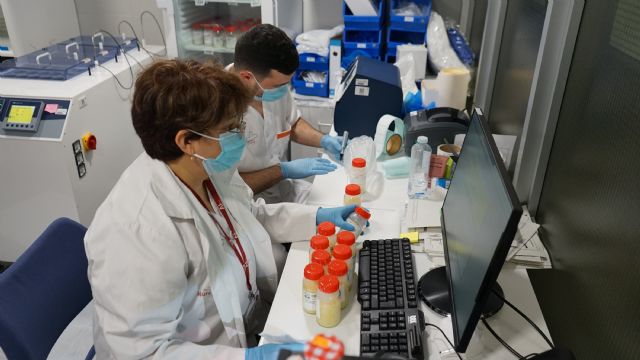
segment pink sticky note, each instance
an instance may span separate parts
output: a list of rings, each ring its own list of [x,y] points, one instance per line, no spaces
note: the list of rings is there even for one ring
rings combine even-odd
[[[53,114],[55,114],[57,110],[59,105],[57,104],[46,104],[45,107],[44,111]]]

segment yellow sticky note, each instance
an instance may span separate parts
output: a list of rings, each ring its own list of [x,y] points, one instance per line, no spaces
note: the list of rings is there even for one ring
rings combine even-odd
[[[405,233],[401,233],[400,235],[400,238],[408,238],[410,241],[410,243],[417,243],[419,240],[419,232],[409,232]]]

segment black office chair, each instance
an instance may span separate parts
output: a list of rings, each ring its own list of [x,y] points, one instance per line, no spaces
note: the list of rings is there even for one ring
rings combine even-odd
[[[4,272],[0,274],[0,346],[9,360],[36,360],[46,359],[55,343],[66,327],[91,300],[92,295],[87,275],[87,261],[83,240],[87,228],[67,218],[61,218],[54,221],[22,255]],[[93,346],[85,359],[93,359],[95,352]]]

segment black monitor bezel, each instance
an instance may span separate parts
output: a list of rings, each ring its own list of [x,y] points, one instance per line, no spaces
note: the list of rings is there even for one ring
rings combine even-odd
[[[444,253],[449,293],[452,309],[451,317],[455,348],[457,352],[465,353],[469,343],[482,314],[484,306],[501,270],[516,232],[519,221],[523,211],[514,188],[511,182],[501,156],[496,145],[489,127],[480,108],[475,108],[471,117],[471,122],[479,121],[484,136],[488,141],[493,161],[497,164],[503,184],[507,190],[508,195],[512,208],[511,214],[504,231],[501,235],[497,246],[481,285],[469,320],[461,334],[457,326],[456,312],[450,267],[448,245],[444,215],[444,207],[446,203],[446,196],[441,211],[441,228],[443,241]],[[464,142],[462,148],[464,152]]]

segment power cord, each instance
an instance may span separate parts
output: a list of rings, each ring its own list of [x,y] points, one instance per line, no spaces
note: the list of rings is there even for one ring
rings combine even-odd
[[[125,54],[125,52],[116,38],[109,32],[101,28],[99,31],[107,34],[114,42],[117,46],[118,52],[122,54],[124,58],[128,65],[131,78],[131,84],[127,86],[124,86],[114,73],[107,68],[100,64],[98,65],[102,68],[108,71],[114,78],[120,87],[126,90],[130,90],[133,88],[135,79],[130,61]],[[118,55],[116,53],[116,58]]]
[[[144,15],[148,14],[148,15],[152,17],[156,24],[159,31],[160,36],[161,36],[164,48],[164,52],[163,54],[159,54],[148,51],[144,46],[144,44],[141,44],[141,47],[151,55],[152,54],[156,56],[161,57],[167,56],[168,52],[167,51],[167,46],[165,37],[163,33],[162,28],[158,20],[154,14],[147,10],[144,10],[140,15],[140,21],[143,40],[145,36],[144,31]]]
[[[452,348],[455,353],[460,360],[463,360],[460,354],[455,350],[455,346],[453,344],[442,329],[436,325],[434,324],[429,323],[425,323],[425,327],[430,326],[435,328],[441,332],[439,333],[441,333]]]
[[[526,359],[514,349],[506,343],[506,341],[501,338],[493,329],[488,323],[484,317],[482,317],[481,320],[484,325],[489,331],[496,339],[497,340],[518,359]]]

